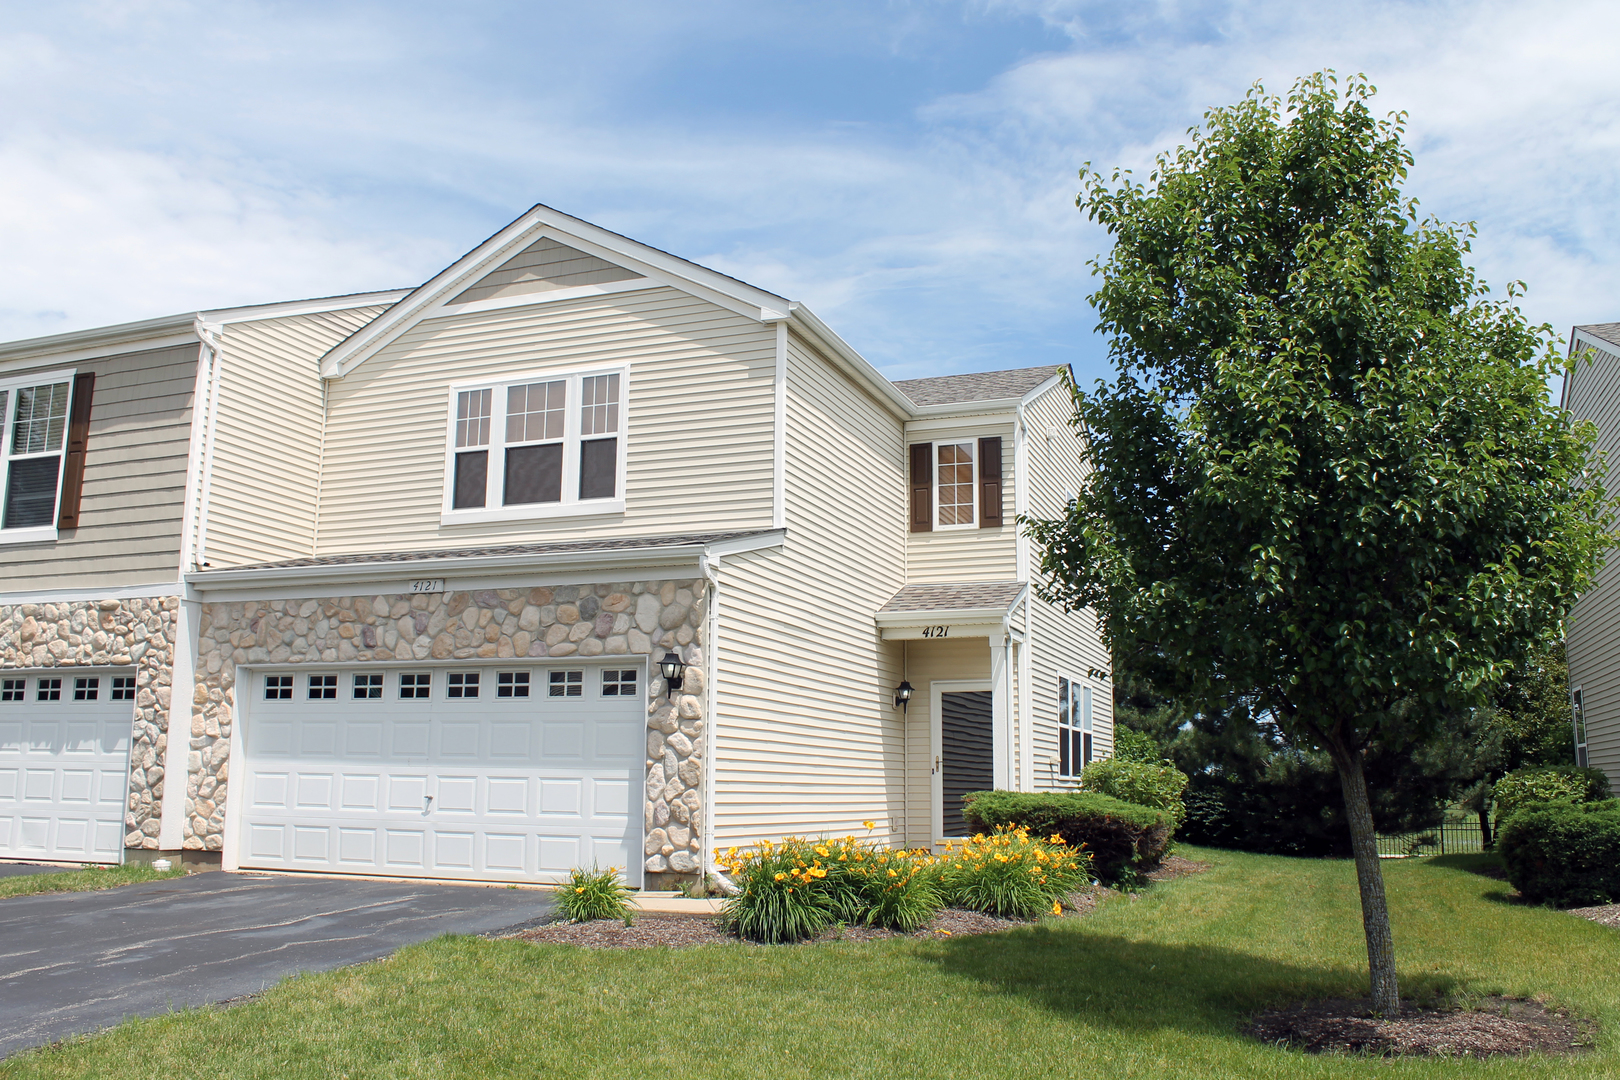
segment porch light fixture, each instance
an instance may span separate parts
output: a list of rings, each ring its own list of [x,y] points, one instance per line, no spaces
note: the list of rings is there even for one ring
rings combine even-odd
[[[903,680],[895,690],[895,705],[905,710],[911,697],[913,692],[913,688],[909,682]]]
[[[684,670],[687,666],[677,654],[672,651],[667,651],[665,655],[658,663],[659,670],[666,683],[666,696],[682,688]]]

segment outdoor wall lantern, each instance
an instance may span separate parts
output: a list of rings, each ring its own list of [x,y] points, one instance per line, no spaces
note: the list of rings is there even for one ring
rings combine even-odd
[[[677,654],[672,651],[667,651],[665,655],[658,663],[659,670],[666,683],[666,696],[682,688],[684,670],[687,666]]]
[[[913,688],[909,682],[903,680],[895,690],[895,705],[905,710],[911,697],[913,692]]]

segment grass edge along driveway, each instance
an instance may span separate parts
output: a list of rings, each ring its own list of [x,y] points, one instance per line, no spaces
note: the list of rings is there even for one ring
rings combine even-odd
[[[61,892],[96,891],[184,875],[185,871],[179,868],[173,868],[167,871],[158,871],[143,865],[130,864],[117,866],[87,866],[81,869],[65,869],[61,871],[0,877],[0,901],[12,897]]]
[[[1215,865],[1208,873],[1161,884],[1138,897],[1113,899],[1088,918],[1056,920],[994,936],[789,947],[722,945],[683,950],[600,951],[451,936],[402,950],[385,961],[287,981],[248,1004],[129,1022],[103,1035],[0,1061],[0,1078],[219,1075],[243,1077],[423,1077],[721,1075],[772,1077],[1066,1077],[1611,1076],[1620,1071],[1615,1032],[1620,1010],[1620,933],[1565,914],[1511,903],[1508,885],[1464,869],[1476,856],[1386,864],[1405,994],[1535,994],[1600,1022],[1597,1049],[1580,1057],[1491,1062],[1310,1057],[1252,1044],[1236,1030],[1258,1008],[1302,998],[1366,994],[1365,962],[1352,864],[1192,850]]]

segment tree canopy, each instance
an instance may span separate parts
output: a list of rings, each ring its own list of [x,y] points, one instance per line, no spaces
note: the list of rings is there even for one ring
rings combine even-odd
[[[1061,604],[1092,607],[1115,654],[1153,651],[1175,674],[1182,699],[1212,707],[1235,692],[1297,747],[1329,754],[1339,772],[1360,882],[1376,1006],[1397,1007],[1394,961],[1363,766],[1368,747],[1421,741],[1450,710],[1474,704],[1533,650],[1558,635],[1562,618],[1595,570],[1608,518],[1602,484],[1587,465],[1591,438],[1547,402],[1546,382],[1561,361],[1551,328],[1529,326],[1509,294],[1494,300],[1466,262],[1473,228],[1424,219],[1400,190],[1413,159],[1402,142],[1404,117],[1374,118],[1368,80],[1321,73],[1298,81],[1284,102],[1257,87],[1239,104],[1211,110],[1183,147],[1160,156],[1147,179],[1084,170],[1078,205],[1114,237],[1092,300],[1117,376],[1077,399],[1076,421],[1088,437],[1094,473],[1065,516],[1028,525],[1043,550],[1043,595]]]

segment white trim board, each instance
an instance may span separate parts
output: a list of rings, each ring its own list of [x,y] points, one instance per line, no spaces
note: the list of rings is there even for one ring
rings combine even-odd
[[[108,599],[125,599],[179,596],[185,592],[185,584],[177,578],[162,582],[112,587],[95,587],[83,586],[9,593],[0,593],[0,605],[67,603]]]

